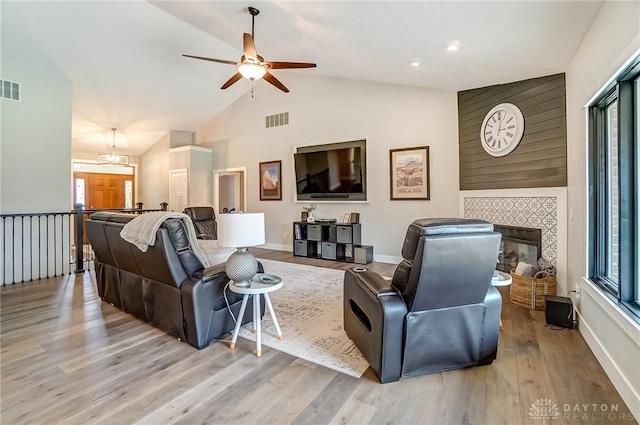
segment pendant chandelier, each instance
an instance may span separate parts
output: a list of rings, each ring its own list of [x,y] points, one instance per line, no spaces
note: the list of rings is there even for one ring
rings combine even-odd
[[[106,154],[98,154],[98,163],[101,164],[111,165],[128,166],[129,164],[129,159],[128,155],[123,155],[116,153],[115,140],[115,136],[116,128],[111,128],[113,134],[112,149],[110,153]]]

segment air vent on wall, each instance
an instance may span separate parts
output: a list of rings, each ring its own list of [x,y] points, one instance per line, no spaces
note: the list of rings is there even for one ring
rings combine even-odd
[[[4,80],[0,80],[0,97],[6,99],[20,101],[20,83]]]
[[[277,126],[288,125],[289,123],[289,115],[288,111],[283,113],[275,114],[274,115],[266,116],[266,128],[274,127]]]

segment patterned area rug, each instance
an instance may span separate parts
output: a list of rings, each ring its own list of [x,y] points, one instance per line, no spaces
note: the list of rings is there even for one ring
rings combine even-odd
[[[262,323],[262,344],[334,370],[359,378],[369,365],[360,352],[343,330],[343,281],[344,271],[268,260],[258,259],[263,264],[266,273],[277,275],[283,279],[284,284],[282,289],[269,293],[272,304],[284,337],[282,341],[278,340],[269,312],[265,314]],[[250,330],[252,325],[248,324],[240,330],[240,336],[255,341],[255,336]],[[251,314],[250,303],[245,314]]]

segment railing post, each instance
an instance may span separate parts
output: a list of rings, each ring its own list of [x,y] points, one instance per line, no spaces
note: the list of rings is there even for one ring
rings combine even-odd
[[[84,237],[83,233],[84,225],[84,205],[79,203],[75,205],[76,223],[76,273],[80,273],[84,272],[84,257],[83,259]]]
[[[161,211],[167,211],[168,203],[166,202],[162,202],[160,203]]]

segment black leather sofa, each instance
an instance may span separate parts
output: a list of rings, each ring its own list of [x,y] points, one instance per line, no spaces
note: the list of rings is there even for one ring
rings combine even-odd
[[[401,378],[459,368],[490,364],[496,359],[502,301],[499,291],[490,284],[499,252],[501,234],[493,231],[493,224],[479,220],[461,219],[424,219],[413,222],[408,228],[402,250],[403,261],[398,265],[390,282],[378,274],[358,267],[346,270],[344,281],[344,329],[368,361],[382,383],[396,381]]]
[[[125,224],[136,217],[136,215],[112,212],[95,212],[86,223],[87,233],[95,254],[94,262],[98,294],[105,301],[200,349],[209,345],[211,341],[233,330],[235,323],[227,308],[224,296],[224,289],[229,280],[225,272],[225,263],[206,268],[194,254],[187,237],[187,230],[182,220],[173,218],[165,220],[157,232],[155,243],[145,252],[121,238],[120,233]],[[226,294],[230,307],[237,318],[241,306],[242,296],[227,290]],[[252,320],[251,315],[244,314],[243,324]],[[261,312],[264,312],[264,301],[261,296]],[[263,267],[259,263],[259,271],[263,273]]]

